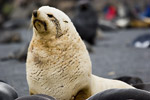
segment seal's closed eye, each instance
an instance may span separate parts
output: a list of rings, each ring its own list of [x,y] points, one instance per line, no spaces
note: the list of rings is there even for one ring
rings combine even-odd
[[[54,15],[48,14],[46,15],[50,18],[54,17],[52,16]]]

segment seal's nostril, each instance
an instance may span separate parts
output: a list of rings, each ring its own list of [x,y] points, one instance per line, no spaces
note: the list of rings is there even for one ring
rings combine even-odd
[[[33,16],[36,17],[37,17],[37,10],[34,10],[33,12]]]

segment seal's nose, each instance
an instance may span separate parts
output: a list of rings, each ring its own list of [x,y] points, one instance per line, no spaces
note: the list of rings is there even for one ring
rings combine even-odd
[[[33,16],[36,17],[37,17],[37,10],[34,10],[33,12]]]

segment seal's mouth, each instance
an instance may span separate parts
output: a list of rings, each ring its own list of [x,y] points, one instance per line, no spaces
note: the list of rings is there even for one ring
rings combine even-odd
[[[47,26],[45,22],[38,19],[35,19],[33,22],[33,24],[36,30],[39,32],[47,31]]]

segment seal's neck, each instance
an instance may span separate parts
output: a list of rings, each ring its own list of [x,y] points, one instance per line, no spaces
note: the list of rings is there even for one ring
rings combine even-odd
[[[38,33],[38,30],[37,32],[34,28],[33,31],[33,37],[31,37],[37,40],[41,41],[45,40],[43,41],[54,41],[55,39],[55,35],[53,35],[49,32],[50,33],[47,32],[43,33],[45,32],[41,33]]]

